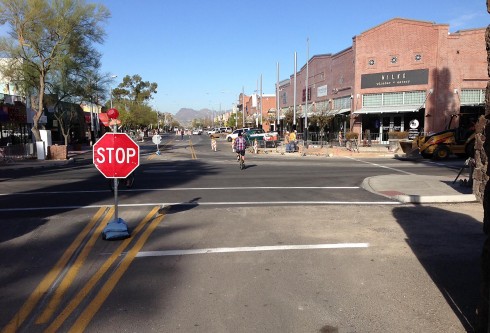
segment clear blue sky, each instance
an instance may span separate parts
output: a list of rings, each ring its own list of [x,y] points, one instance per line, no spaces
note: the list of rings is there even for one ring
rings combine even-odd
[[[105,27],[107,34],[105,43],[99,47],[102,53],[103,71],[117,75],[116,84],[126,75],[140,74],[144,80],[158,83],[158,92],[151,103],[157,111],[175,113],[181,108],[192,108],[198,110],[203,108],[229,110],[244,87],[246,95],[253,93],[262,74],[263,94],[274,94],[274,87],[277,79],[276,62],[280,63],[280,80],[287,79],[294,72],[294,52],[297,52],[298,70],[306,63],[307,49],[307,38],[309,38],[309,55],[335,53],[351,46],[352,37],[395,17],[427,21],[450,25],[450,32],[467,29],[486,27],[490,22],[485,0],[414,0],[410,1],[364,0],[331,1],[325,0],[282,1],[272,0],[205,0],[105,0],[100,2],[110,10],[112,16]]]

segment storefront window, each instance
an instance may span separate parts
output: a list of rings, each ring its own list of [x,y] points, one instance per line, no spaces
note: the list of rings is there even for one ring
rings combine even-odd
[[[385,106],[404,105],[422,105],[425,100],[425,91],[409,91],[407,92],[399,92],[376,94],[367,94],[363,95],[363,107]]]
[[[316,103],[316,111],[319,112],[327,111],[328,107],[328,101],[321,101]]]
[[[382,104],[382,94],[366,94],[364,95],[363,96],[363,107],[377,106],[381,106]]]
[[[343,97],[334,99],[334,104],[333,108],[336,109],[350,109],[351,107],[351,100],[350,96],[347,96]]]
[[[402,105],[403,103],[403,93],[385,93],[383,97],[383,105]]]
[[[462,105],[475,104],[483,104],[484,102],[485,95],[484,90],[480,89],[463,89],[461,92],[461,103]]]
[[[404,103],[402,104],[413,105],[420,105],[424,104],[426,96],[426,95],[425,91],[407,91],[409,92],[404,92]]]

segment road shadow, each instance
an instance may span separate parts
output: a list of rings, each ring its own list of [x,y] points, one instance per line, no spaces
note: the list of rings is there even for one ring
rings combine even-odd
[[[480,260],[482,245],[485,239],[482,229],[482,223],[467,215],[453,212],[439,208],[423,206],[405,206],[395,208],[393,212],[394,216],[407,235],[406,241],[420,262],[465,328],[467,332],[473,332],[476,324],[476,310],[479,301],[480,279],[481,275]]]
[[[202,197],[197,197],[188,201],[175,204],[167,205],[160,208],[158,212],[161,214],[166,214],[166,215],[179,213],[182,212],[193,209],[194,208],[199,206],[199,201]]]
[[[457,191],[462,194],[473,194],[473,190],[471,186],[464,185],[466,184],[462,182],[448,181],[440,181],[443,183]]]
[[[3,231],[0,241],[1,244],[28,234],[44,225],[53,217],[71,211],[75,211],[83,206],[95,205],[101,202],[106,202],[114,197],[109,181],[97,172],[92,175],[74,182],[69,181],[38,188],[32,191],[14,193],[0,197],[0,206],[2,210],[0,216],[0,225]],[[127,190],[123,185],[119,191],[120,199],[133,198],[140,196],[146,189],[159,188],[166,188],[182,186],[201,177],[215,174],[219,171],[214,167],[202,162],[194,160],[185,161],[155,161],[141,165],[135,172],[135,182],[131,190]],[[10,170],[3,175],[9,179],[35,178],[55,174],[61,179],[69,179],[75,173],[95,169],[90,160],[86,159],[83,163],[71,164],[41,168],[21,168]],[[60,197],[55,195],[59,192],[75,190],[81,192],[73,196],[65,195],[68,201],[64,203]],[[32,197],[28,193],[33,194],[37,192],[45,194],[36,196],[36,203],[32,202]],[[147,173],[148,176],[144,176],[146,170],[158,171],[155,173]],[[62,206],[62,208],[42,209],[51,206]],[[190,208],[198,203],[189,203]],[[33,205],[40,207],[39,209],[32,209]],[[27,221],[19,224],[18,220]]]
[[[39,228],[49,222],[49,219],[45,218],[32,218],[26,217],[21,224],[17,219],[2,218],[0,223],[2,230],[8,230],[8,232],[4,232],[0,233],[0,244],[11,239],[14,239],[31,232]]]
[[[253,168],[258,166],[255,164],[245,164],[245,165],[244,169],[248,169]]]

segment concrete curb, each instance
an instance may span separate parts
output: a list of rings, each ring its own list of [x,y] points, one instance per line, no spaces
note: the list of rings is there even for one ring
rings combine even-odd
[[[398,195],[393,197],[394,199],[399,201],[403,203],[414,203],[418,204],[429,203],[452,203],[473,202],[477,201],[475,194],[461,194],[459,195],[435,196],[413,195]]]
[[[412,203],[416,204],[433,203],[452,203],[473,202],[477,202],[476,195],[472,194],[449,193],[445,195],[435,195],[413,194],[406,194],[392,190],[382,191],[373,184],[377,180],[378,180],[385,176],[376,176],[370,177],[364,179],[361,185],[362,188],[372,193],[403,203]],[[441,193],[448,189],[445,188],[441,184]],[[409,176],[415,179],[422,179],[424,182],[423,178],[415,176]],[[400,188],[400,184],[399,186],[394,186],[394,188]],[[433,184],[439,184],[438,182]],[[402,188],[403,184],[401,184]]]

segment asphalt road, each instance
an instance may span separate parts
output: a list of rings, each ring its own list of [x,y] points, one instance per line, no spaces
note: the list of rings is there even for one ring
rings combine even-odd
[[[181,142],[178,137],[164,137],[161,156],[154,154],[156,147],[147,143],[141,145],[141,162],[133,188],[119,190],[119,215],[127,222],[132,235],[128,240],[102,241],[100,231],[112,217],[114,198],[108,183],[92,165],[90,153],[79,157],[75,163],[53,168],[2,170],[0,194],[0,327],[5,331],[39,332],[43,331],[132,332],[332,332],[426,332],[467,332],[472,330],[479,289],[479,257],[483,240],[482,228],[483,210],[478,203],[426,205],[402,204],[363,190],[360,185],[365,177],[388,174],[457,175],[462,160],[451,160],[443,164],[426,161],[402,161],[388,158],[370,159],[311,157],[295,157],[283,155],[247,155],[246,170],[239,170],[229,143],[219,141],[218,152],[212,152],[207,136],[194,136]]]

